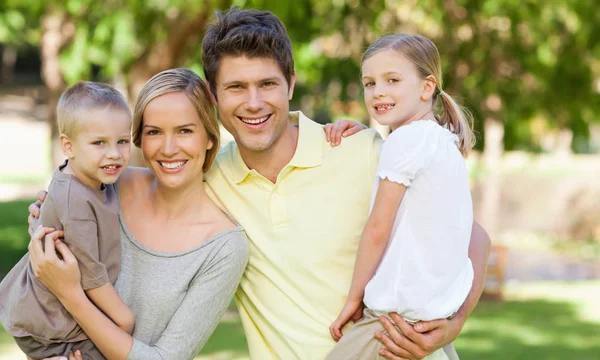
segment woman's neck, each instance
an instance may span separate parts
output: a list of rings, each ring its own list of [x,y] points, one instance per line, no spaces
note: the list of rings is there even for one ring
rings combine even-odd
[[[203,209],[210,200],[202,182],[194,182],[189,184],[184,188],[173,189],[162,186],[155,180],[151,187],[151,192],[150,197],[155,214],[160,218],[167,220],[171,219],[184,218],[185,214],[197,213]]]

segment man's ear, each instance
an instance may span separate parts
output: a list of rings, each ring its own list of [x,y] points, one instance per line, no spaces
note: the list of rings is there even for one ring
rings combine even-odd
[[[291,77],[288,91],[288,100],[292,100],[293,96],[294,89],[295,85],[296,77],[296,73],[294,72]]]
[[[436,76],[430,75],[424,79],[423,84],[423,88],[421,96],[422,101],[427,101],[431,99],[435,93],[437,86],[437,81],[435,77]]]
[[[211,101],[214,107],[215,106],[216,108],[217,104],[216,94],[213,94],[213,91],[211,85],[208,81],[206,81],[206,85],[207,85],[210,98]],[[216,92],[216,89],[215,90]]]
[[[61,147],[63,154],[69,159],[73,159],[74,155],[72,149],[73,144],[72,143],[71,139],[66,135],[65,134],[61,134],[59,138],[60,139]]]

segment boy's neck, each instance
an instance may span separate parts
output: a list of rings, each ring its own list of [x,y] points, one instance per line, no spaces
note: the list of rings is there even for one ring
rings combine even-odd
[[[87,186],[95,190],[101,190],[103,183],[98,180],[93,179],[89,179],[83,176],[78,175],[78,172],[75,167],[72,166],[72,161],[67,159],[67,165],[60,169],[62,173],[71,175],[78,179],[82,183]]]

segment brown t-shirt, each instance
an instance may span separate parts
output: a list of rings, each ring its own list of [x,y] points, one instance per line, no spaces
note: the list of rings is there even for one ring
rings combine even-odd
[[[74,176],[60,172],[67,165],[66,161],[55,172],[48,190],[48,194],[41,208],[39,224],[64,230],[64,240],[77,259],[81,273],[83,290],[87,290],[99,287],[109,282],[114,283],[119,272],[120,256],[120,237],[118,221],[118,202],[113,185],[103,185],[102,189],[93,189],[83,184]],[[4,279],[0,285],[0,318],[6,330],[15,337],[32,336],[46,341],[73,342],[87,339],[85,334],[55,296],[36,279],[29,262],[29,254],[26,254]]]

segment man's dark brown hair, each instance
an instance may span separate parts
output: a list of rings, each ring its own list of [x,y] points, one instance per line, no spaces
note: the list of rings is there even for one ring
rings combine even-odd
[[[268,11],[250,10],[242,10],[237,7],[232,7],[224,13],[216,12],[214,23],[208,26],[202,45],[202,59],[205,76],[210,85],[212,93],[216,96],[216,78],[222,58],[226,56],[245,56],[251,58],[270,58],[276,61],[285,77],[289,87],[294,71],[294,62],[292,52],[291,42],[283,24],[275,15]]]

